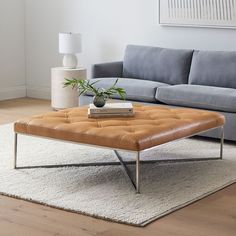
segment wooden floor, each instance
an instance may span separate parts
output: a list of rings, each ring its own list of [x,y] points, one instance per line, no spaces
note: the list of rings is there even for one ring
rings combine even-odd
[[[113,223],[59,210],[28,202],[0,195],[0,236],[69,236],[87,236],[91,235],[118,236],[134,235],[135,236],[190,236],[236,236],[236,184],[191,205],[158,220],[144,228],[133,227],[120,224]],[[15,100],[0,102],[0,123],[2,124],[11,122],[26,115],[35,114],[51,110],[49,102],[44,100],[28,99],[18,99]]]

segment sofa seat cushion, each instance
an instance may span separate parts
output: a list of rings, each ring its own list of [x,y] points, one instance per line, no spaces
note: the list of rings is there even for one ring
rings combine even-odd
[[[173,105],[189,107],[206,109],[222,111],[231,112],[236,112],[236,89],[224,88],[207,86],[195,85],[175,85],[177,86],[162,87],[157,90],[156,98],[160,101],[166,104]]]
[[[236,52],[202,51],[194,51],[192,62],[189,79],[189,84],[199,85],[214,86],[218,87],[235,88],[236,90]]]
[[[130,100],[148,102],[156,102],[155,96],[156,94],[156,89],[159,87],[163,86],[167,86],[169,85],[163,83],[151,81],[135,79],[123,78],[119,78],[117,85],[119,87],[124,88],[127,94],[126,99]],[[104,88],[106,89],[112,86],[115,82],[117,78],[100,78],[98,79],[92,79],[89,81],[99,81],[98,83],[94,84],[95,87],[100,88]],[[114,95],[113,98],[120,98],[119,95]],[[90,93],[86,94],[89,95],[93,95]]]
[[[126,49],[123,64],[123,77],[130,78],[134,78],[144,80],[149,80],[156,81],[173,85],[180,84],[187,84],[188,80],[191,63],[193,52],[193,50],[188,50],[172,49],[146,46],[128,45]]]

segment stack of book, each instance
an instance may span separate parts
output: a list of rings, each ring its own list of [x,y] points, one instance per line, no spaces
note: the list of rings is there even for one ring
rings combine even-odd
[[[132,103],[106,103],[104,107],[100,108],[95,107],[93,104],[90,104],[90,105],[88,109],[88,117],[91,118],[96,118],[115,117],[132,117],[134,114]]]

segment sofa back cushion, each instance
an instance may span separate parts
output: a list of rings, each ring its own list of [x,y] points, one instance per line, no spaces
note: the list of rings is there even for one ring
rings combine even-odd
[[[123,66],[123,77],[139,79],[146,80],[156,81],[173,85],[178,84],[184,84],[188,83],[188,80],[191,63],[192,58],[193,50],[189,50],[169,49],[156,47],[128,45],[126,49],[125,54]]]
[[[211,86],[231,88],[236,88],[236,52],[232,52],[202,51],[194,51],[190,73],[189,82],[190,84]]]

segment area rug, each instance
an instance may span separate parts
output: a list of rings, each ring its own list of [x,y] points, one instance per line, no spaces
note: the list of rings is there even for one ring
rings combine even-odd
[[[185,206],[231,184],[236,181],[236,145],[226,143],[224,153],[224,160],[187,163],[156,164],[142,165],[141,172],[141,194],[136,194],[120,166],[91,167],[47,169],[13,170],[13,125],[0,125],[0,193],[11,196],[74,212],[112,221],[138,226],[143,226],[161,217]],[[19,165],[33,165],[109,161],[117,161],[113,151],[36,138],[19,136]],[[219,156],[219,142],[194,139],[188,139],[169,144],[147,153],[140,159],[157,159],[215,157]],[[133,155],[122,153],[127,160],[133,160]]]

